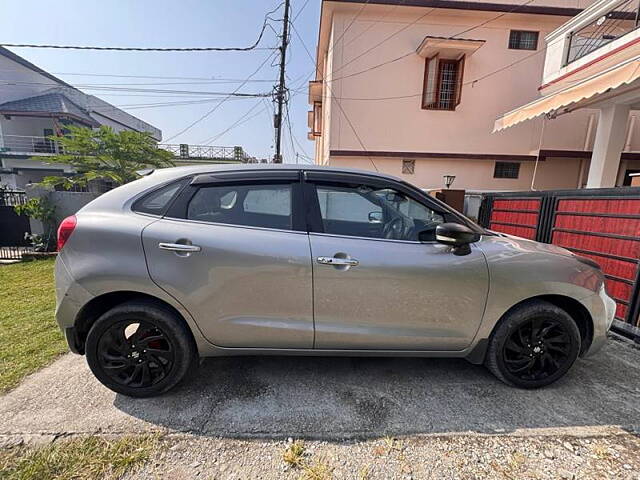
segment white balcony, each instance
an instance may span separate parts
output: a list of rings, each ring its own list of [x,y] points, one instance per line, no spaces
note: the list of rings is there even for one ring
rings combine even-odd
[[[640,56],[640,31],[639,26],[640,0],[599,0],[546,37],[547,45],[545,67],[541,89],[544,94],[556,91],[614,67],[628,60]]]

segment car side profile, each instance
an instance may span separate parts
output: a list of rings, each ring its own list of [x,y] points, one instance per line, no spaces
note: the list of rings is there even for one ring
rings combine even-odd
[[[57,319],[73,352],[86,355],[91,370],[105,386],[126,396],[143,397],[164,393],[184,379],[200,357],[231,355],[333,355],[455,357],[486,365],[501,381],[522,388],[538,388],[556,381],[568,371],[579,356],[594,353],[604,345],[616,304],[606,293],[603,273],[595,262],[558,247],[488,231],[407,182],[389,176],[360,171],[312,166],[278,165],[209,165],[162,169],[102,195],[60,224],[56,265]]]

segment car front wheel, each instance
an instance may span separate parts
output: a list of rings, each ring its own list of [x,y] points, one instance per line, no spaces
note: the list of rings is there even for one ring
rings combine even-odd
[[[491,336],[485,364],[494,375],[507,384],[523,388],[538,388],[551,384],[563,376],[571,367],[579,355],[581,344],[580,332],[573,318],[564,310],[546,301],[531,301],[516,307],[501,320]]]
[[[87,337],[86,348],[87,361],[91,370],[100,382],[113,391],[132,397],[151,397],[165,392],[177,385],[188,374],[196,356],[196,348],[190,333],[182,320],[178,318],[170,309],[150,302],[132,301],[118,306],[104,313],[91,328]]]

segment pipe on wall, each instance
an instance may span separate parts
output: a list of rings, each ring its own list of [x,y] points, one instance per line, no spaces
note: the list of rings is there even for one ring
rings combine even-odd
[[[631,115],[628,125],[628,127],[626,139],[625,144],[624,151],[627,152],[631,151],[633,136],[634,131],[637,117],[635,116],[637,115]]]

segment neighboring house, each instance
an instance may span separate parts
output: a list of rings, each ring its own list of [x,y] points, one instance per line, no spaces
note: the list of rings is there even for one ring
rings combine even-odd
[[[504,113],[538,98],[544,63],[544,38],[591,4],[593,0],[507,0],[487,2],[479,0],[375,0],[323,0],[320,21],[316,79],[310,83],[309,101],[313,108],[309,115],[310,138],[315,140],[315,163],[377,170],[399,176],[423,188],[443,187],[443,175],[456,175],[453,187],[474,190],[513,190],[575,188],[586,184],[598,120],[597,110],[584,110],[549,121],[539,118],[493,134],[495,120]],[[624,169],[640,169],[639,155],[632,152],[640,150],[639,124],[630,116],[623,126],[627,140]],[[625,171],[617,175],[617,183],[622,183]]]
[[[548,122],[551,129],[562,120],[570,122],[584,114],[587,109],[598,112],[599,121],[595,131],[595,138],[587,183],[587,187],[611,187],[621,185],[632,185],[632,175],[640,172],[640,154],[628,153],[630,149],[637,148],[637,111],[640,105],[640,0],[599,0],[546,37],[546,58],[540,91],[541,97],[502,116],[496,123],[496,130],[501,130],[544,115],[556,119]]]
[[[4,48],[0,48],[0,184],[15,189],[23,189],[26,184],[38,182],[47,176],[71,173],[71,168],[66,165],[45,163],[31,160],[32,157],[52,155],[57,152],[57,144],[47,139],[48,135],[62,135],[69,124],[95,128],[105,124],[117,131],[128,130],[149,132],[158,142],[161,138],[160,130],[98,98],[84,93]]]

